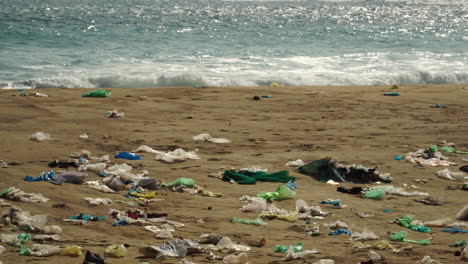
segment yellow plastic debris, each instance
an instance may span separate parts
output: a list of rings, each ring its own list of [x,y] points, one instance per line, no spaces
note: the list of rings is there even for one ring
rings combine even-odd
[[[79,246],[74,245],[72,246],[68,246],[66,247],[62,250],[61,255],[71,256],[73,257],[77,257],[82,256],[81,247]]]
[[[203,189],[201,190],[201,194],[202,196],[217,197],[221,197],[224,195],[221,193],[216,193]]]
[[[120,258],[125,256],[127,252],[127,250],[125,246],[121,244],[119,245],[112,245],[108,246],[105,250],[106,255],[113,257]]]
[[[152,199],[155,198],[156,194],[155,192],[139,192],[141,193],[135,192],[130,192],[130,195],[140,198],[148,199]]]

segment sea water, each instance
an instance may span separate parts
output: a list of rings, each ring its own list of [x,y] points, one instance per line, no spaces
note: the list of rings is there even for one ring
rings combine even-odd
[[[468,83],[468,0],[352,0],[348,1],[314,0],[294,1],[232,0],[0,0],[0,88],[87,87],[125,87],[269,85],[275,83],[286,85],[374,85]]]

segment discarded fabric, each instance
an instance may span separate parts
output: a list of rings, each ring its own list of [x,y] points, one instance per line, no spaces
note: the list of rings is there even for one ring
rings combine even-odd
[[[240,184],[254,184],[258,181],[277,182],[287,183],[291,181],[295,181],[295,177],[289,176],[289,171],[280,171],[272,173],[269,173],[261,171],[254,172],[248,171],[240,171],[228,170],[224,172],[223,177],[223,181],[234,181]]]

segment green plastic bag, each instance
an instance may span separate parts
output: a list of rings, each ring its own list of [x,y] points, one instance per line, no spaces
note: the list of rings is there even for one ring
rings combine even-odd
[[[231,221],[233,223],[241,223],[245,224],[260,225],[266,225],[267,223],[263,221],[259,218],[258,218],[254,220],[246,219],[232,218]]]
[[[30,234],[22,233],[18,235],[17,238],[18,241],[12,246],[17,247],[22,245],[20,244],[24,244],[23,243],[28,241],[32,239],[31,235]]]
[[[371,199],[382,200],[385,193],[385,191],[381,189],[375,189],[368,191],[364,196],[364,198]]]
[[[431,230],[427,227],[419,225],[414,225],[410,223],[415,220],[415,216],[410,214],[408,214],[403,217],[396,220],[397,223],[406,228],[408,228],[414,231],[422,232],[425,233],[429,233]]]
[[[258,181],[269,182],[279,182],[286,183],[290,181],[295,181],[295,177],[289,176],[289,172],[284,170],[272,173],[269,173],[262,171],[253,172],[249,171],[239,171],[237,172],[233,170],[228,170],[223,173],[223,181],[230,181],[232,180],[239,184],[254,184]]]
[[[263,198],[269,202],[273,201],[274,200],[280,200],[284,199],[289,198],[295,195],[295,192],[292,190],[286,185],[282,185],[277,188],[276,192],[261,192],[257,194],[258,197]]]
[[[174,181],[165,185],[165,186],[170,187],[171,187],[175,185],[179,185],[180,184],[189,187],[193,187],[195,186],[195,182],[194,180],[189,178],[185,178],[181,177]]]
[[[20,256],[30,256],[32,252],[30,248],[26,246],[21,246],[20,248],[15,251],[18,252]]]
[[[291,246],[280,245],[276,245],[274,251],[275,252],[287,253],[290,247]],[[295,253],[303,251],[303,242],[300,242],[294,246],[293,247],[293,252],[295,252]]]
[[[465,240],[460,240],[462,241],[458,241],[448,246],[453,247],[464,247],[468,245],[468,242]]]
[[[103,98],[108,97],[111,93],[111,92],[106,90],[100,89],[99,89],[83,94],[82,97],[86,97]]]
[[[431,244],[431,240],[427,239],[417,241],[413,240],[408,240],[406,239],[407,235],[407,233],[406,231],[403,231],[392,234],[390,237],[390,240],[400,242],[407,242],[415,244],[425,245],[429,245]]]
[[[441,147],[440,149],[445,152],[452,153],[467,154],[468,152],[459,151],[458,152],[455,148],[447,146],[443,146],[445,147]]]

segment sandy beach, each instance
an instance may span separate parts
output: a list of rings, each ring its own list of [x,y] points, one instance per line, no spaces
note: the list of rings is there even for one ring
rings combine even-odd
[[[111,155],[111,164],[127,163],[136,171],[147,170],[150,176],[166,183],[181,177],[190,178],[209,191],[222,193],[223,197],[210,197],[174,192],[168,188],[156,189],[156,198],[164,199],[139,208],[150,212],[167,213],[167,218],[187,224],[173,232],[174,237],[194,239],[205,233],[224,235],[245,246],[265,238],[266,244],[246,252],[250,263],[282,263],[286,254],[273,252],[275,245],[294,245],[302,241],[306,250],[318,249],[320,253],[306,259],[289,261],[293,263],[313,263],[321,259],[334,259],[336,264],[366,262],[369,249],[355,249],[348,235],[330,236],[323,224],[339,220],[346,222],[354,232],[360,232],[366,227],[382,239],[388,240],[387,232],[408,231],[408,239],[420,240],[428,238],[427,234],[406,229],[391,221],[411,213],[423,222],[448,217],[455,219],[455,214],[467,204],[467,192],[462,190],[446,190],[446,186],[455,186],[461,183],[438,178],[434,173],[446,167],[430,167],[416,168],[414,163],[394,160],[395,156],[425,148],[442,141],[453,142],[457,150],[468,151],[468,85],[411,85],[398,87],[399,96],[383,96],[390,86],[320,87],[265,87],[112,88],[108,98],[86,98],[80,96],[91,89],[39,89],[27,91],[46,93],[48,97],[21,96],[14,90],[0,90],[0,160],[21,164],[0,169],[0,188],[18,187],[26,192],[40,193],[51,200],[46,203],[4,201],[31,213],[48,215],[49,223],[63,227],[60,241],[48,243],[62,247],[76,245],[103,256],[105,247],[114,244],[129,244],[127,255],[122,258],[106,258],[106,263],[176,263],[182,259],[170,258],[158,260],[144,254],[144,247],[160,245],[169,239],[157,239],[154,234],[137,225],[112,226],[113,219],[78,226],[61,220],[80,213],[103,216],[112,208],[123,210],[136,208],[119,203],[89,206],[82,197],[103,197],[118,200],[133,201],[123,195],[125,191],[113,194],[103,193],[85,186],[67,183],[58,186],[47,182],[27,182],[22,179],[27,175],[36,176],[51,169],[47,164],[54,160],[71,160],[70,153],[86,149],[96,156]],[[243,213],[238,209],[246,203],[238,199],[243,195],[255,196],[259,192],[275,190],[282,183],[260,182],[254,185],[233,184],[207,175],[229,169],[245,168],[251,165],[261,166],[271,172],[287,170],[296,178],[297,188],[294,198],[274,202],[280,208],[295,210],[295,200],[302,199],[313,206],[326,199],[340,199],[346,208],[337,209],[330,205],[320,206],[332,215],[312,221],[320,225],[321,236],[310,236],[304,232],[305,221],[264,220],[269,224],[260,226],[231,223],[230,218],[256,219],[257,213]],[[391,174],[393,187],[403,187],[406,183],[408,191],[420,191],[443,199],[443,206],[426,205],[413,201],[424,196],[409,197],[386,195],[383,200],[372,200],[336,191],[336,186],[330,186],[284,165],[291,160],[312,161],[330,156],[341,162],[362,164]],[[465,233],[449,234],[434,226],[432,244],[427,246],[398,242],[392,244],[404,246],[412,245],[412,249],[398,254],[387,250],[376,250],[384,259],[378,263],[398,264],[415,263],[426,255],[445,263],[464,263],[453,253],[460,249],[448,246],[467,237]],[[200,159],[174,163],[164,163],[155,159],[153,153],[140,153],[142,160],[133,161],[113,158],[118,152],[135,150],[140,144],[166,151],[178,148],[198,152]],[[84,257],[55,256],[49,257],[19,256],[14,247],[3,244],[7,250],[0,258],[3,263],[82,263]],[[194,142],[191,138],[201,133],[231,140],[229,144]],[[458,165],[447,167],[454,172],[468,161],[462,161],[468,154],[442,153]],[[202,253],[184,257],[195,263],[222,263],[222,260],[208,260]],[[48,132],[53,139],[39,142],[30,140],[31,135],[38,131]],[[116,108],[126,115],[122,118],[107,118],[105,113]],[[0,234],[21,233],[12,231],[12,226],[0,225]],[[93,172],[88,172],[87,180],[102,180]],[[344,187],[379,185],[340,183]],[[356,212],[364,212],[376,216],[362,219]],[[426,184],[416,183],[414,179],[426,179]],[[446,108],[431,108],[434,104],[446,105]],[[86,139],[78,137],[84,133],[90,136]],[[228,253],[215,252],[221,257]],[[392,209],[390,214],[383,209]]]

